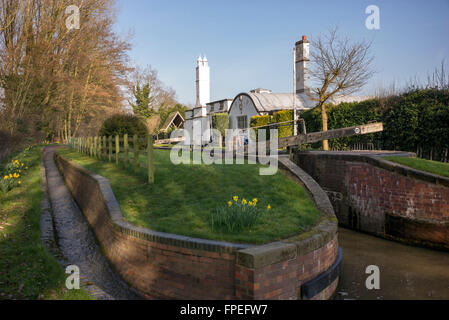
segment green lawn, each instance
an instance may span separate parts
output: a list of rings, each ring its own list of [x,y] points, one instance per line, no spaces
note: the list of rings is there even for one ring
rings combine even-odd
[[[298,234],[317,223],[321,214],[303,188],[280,173],[272,176],[259,176],[259,165],[173,165],[169,159],[170,150],[155,150],[155,185],[147,185],[144,170],[136,175],[130,170],[118,167],[107,162],[100,161],[71,150],[59,150],[60,154],[109,179],[113,190],[125,217],[130,223],[160,231],[202,238],[247,243],[265,243]],[[220,205],[224,205],[236,195],[248,199],[259,198],[258,206],[265,208],[269,203],[272,207],[257,225],[248,230],[232,234],[215,232],[210,225],[210,214]]]
[[[449,163],[446,163],[417,158],[402,157],[396,156],[390,156],[388,157],[384,157],[384,159],[416,169],[447,177],[449,177]]]
[[[20,185],[6,193],[0,192],[0,299],[90,299],[89,295],[83,290],[67,290],[64,286],[66,276],[58,262],[48,251],[45,245],[41,244],[40,217],[40,206],[44,195],[41,189],[40,164],[40,147],[33,147],[27,156],[17,155],[11,160],[18,159],[27,163],[29,167],[28,171],[21,169]],[[4,169],[5,163],[0,163],[0,174]],[[4,179],[3,174],[0,178]]]

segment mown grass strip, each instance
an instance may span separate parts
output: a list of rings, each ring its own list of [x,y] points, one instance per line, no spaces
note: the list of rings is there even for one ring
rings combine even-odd
[[[404,157],[394,156],[387,156],[389,157],[384,157],[384,159],[403,165],[419,170],[435,174],[442,176],[449,177],[449,163],[445,163],[441,162],[417,158]]]

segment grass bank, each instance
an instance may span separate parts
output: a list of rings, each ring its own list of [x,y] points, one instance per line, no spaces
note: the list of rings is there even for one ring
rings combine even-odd
[[[0,299],[90,299],[89,295],[83,290],[67,290],[64,285],[66,276],[58,262],[41,242],[40,217],[41,211],[40,207],[43,197],[43,193],[41,189],[40,162],[40,146],[35,146],[25,154],[17,154],[0,165],[0,173],[4,170],[7,164],[16,159],[27,164],[29,168],[26,172],[22,171],[19,184],[7,193],[0,192]]]
[[[417,158],[402,157],[394,156],[390,156],[388,157],[384,157],[384,159],[403,165],[419,170],[420,170],[435,174],[442,176],[449,177],[449,163],[445,163],[441,162]]]
[[[109,179],[112,188],[126,220],[138,226],[150,228],[154,230],[208,239],[259,244],[277,240],[301,233],[319,221],[320,213],[304,188],[287,178],[279,172],[272,176],[259,176],[260,165],[173,165],[170,160],[170,152],[166,150],[155,150],[155,185],[147,185],[144,169],[138,175],[127,169],[117,167],[113,164],[92,158],[67,149],[57,151],[63,156],[73,160],[83,166]],[[225,205],[236,195],[241,199],[258,199],[258,206],[265,208],[270,204],[272,209],[266,212],[257,225],[238,233],[224,233],[213,231],[210,221],[211,214],[219,206]]]

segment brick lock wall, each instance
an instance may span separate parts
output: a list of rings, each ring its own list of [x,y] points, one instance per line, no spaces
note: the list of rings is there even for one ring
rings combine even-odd
[[[313,177],[328,193],[340,223],[351,228],[386,237],[390,237],[431,246],[444,247],[449,247],[449,188],[444,178],[436,178],[432,175],[423,173],[396,165],[381,159],[374,159],[367,156],[352,156],[335,153],[325,154],[305,152],[295,156],[295,162]]]

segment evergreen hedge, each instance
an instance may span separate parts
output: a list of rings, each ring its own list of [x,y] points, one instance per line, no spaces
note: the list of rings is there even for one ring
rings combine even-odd
[[[293,111],[291,110],[284,110],[273,113],[273,122],[278,123],[290,121],[294,120],[293,119]],[[278,135],[279,138],[291,136],[293,135],[293,124],[283,124],[278,127],[279,130]]]
[[[375,149],[417,152],[420,157],[437,160],[444,160],[448,158],[449,140],[449,91],[433,89],[416,89],[400,95],[383,98],[377,98],[356,103],[342,103],[337,106],[328,105],[329,130],[363,124],[373,121],[382,121],[384,126],[384,131],[380,133],[334,139],[329,141],[330,148],[341,150],[349,149],[356,144],[372,145]],[[305,119],[308,132],[321,131],[321,119],[320,110],[314,109],[302,113],[301,117]],[[322,145],[317,143],[312,146],[318,148]]]
[[[224,136],[225,138],[225,130],[229,128],[229,117],[228,113],[217,113],[212,116],[212,126],[213,128],[219,130],[223,138]]]
[[[254,115],[250,120],[250,126],[251,128],[256,127],[263,126],[267,125],[271,123],[271,116],[269,115]],[[254,130],[256,137],[251,137],[252,140],[256,141],[258,136],[258,130],[260,129],[254,129]],[[267,127],[266,137],[266,139],[269,139],[269,127]]]

